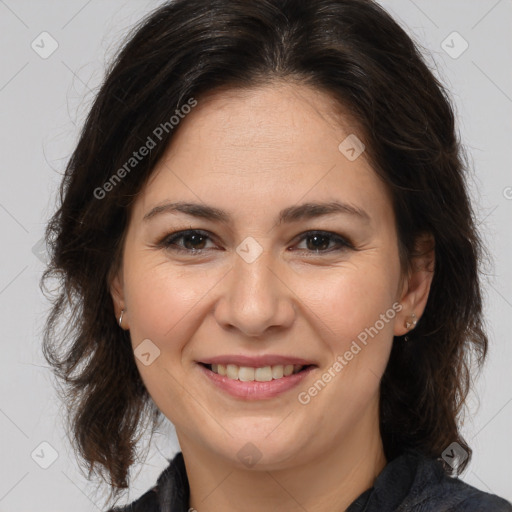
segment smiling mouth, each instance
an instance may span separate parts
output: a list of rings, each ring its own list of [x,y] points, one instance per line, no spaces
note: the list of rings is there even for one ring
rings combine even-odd
[[[258,367],[239,366],[232,364],[222,365],[224,364],[214,364],[198,363],[215,374],[228,378],[226,379],[249,382],[253,381],[262,382],[267,382],[284,378],[304,371],[316,365],[277,365]]]

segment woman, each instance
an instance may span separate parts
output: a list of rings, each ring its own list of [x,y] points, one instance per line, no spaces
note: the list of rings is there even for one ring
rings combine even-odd
[[[124,511],[327,511],[511,511],[512,506],[502,498],[475,489],[456,478],[471,459],[471,449],[459,432],[459,418],[469,387],[471,355],[482,365],[487,350],[478,271],[482,250],[466,188],[464,167],[449,100],[408,36],[375,2],[361,0],[263,0],[180,0],[162,6],[144,20],[120,52],[97,96],[61,185],[61,204],[46,232],[54,257],[44,279],[61,276],[61,288],[47,325],[43,352],[68,387],[69,421],[77,453],[111,483],[114,496],[128,487],[128,471],[135,459],[138,438],[151,418],[151,430],[164,415],[174,424],[181,449],[154,487]],[[59,331],[58,322],[65,316],[68,328]]]

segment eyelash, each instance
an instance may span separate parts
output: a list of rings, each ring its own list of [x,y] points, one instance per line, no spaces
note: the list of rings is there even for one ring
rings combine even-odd
[[[208,233],[201,230],[192,229],[188,230],[178,231],[165,236],[158,244],[158,246],[180,253],[186,253],[192,255],[201,255],[209,249],[185,249],[175,244],[176,241],[183,238],[188,235],[193,235],[197,234],[212,240]],[[336,242],[338,245],[338,249],[333,249],[314,251],[306,249],[302,250],[316,255],[323,254],[327,254],[333,252],[337,252],[349,249],[355,250],[355,248],[351,241],[334,233],[325,231],[313,230],[302,233],[297,243],[300,243],[308,238],[315,236],[324,237]]]

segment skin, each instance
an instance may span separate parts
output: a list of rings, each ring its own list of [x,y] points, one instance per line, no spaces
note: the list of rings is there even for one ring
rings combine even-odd
[[[125,239],[122,264],[110,287],[117,315],[125,308],[122,329],[129,329],[134,349],[146,338],[159,348],[160,354],[148,367],[135,359],[144,383],[157,406],[174,425],[186,465],[191,492],[189,505],[200,512],[273,510],[319,512],[345,509],[370,486],[387,463],[379,431],[379,386],[395,336],[406,334],[405,323],[413,311],[419,320],[427,300],[433,273],[427,269],[433,262],[432,250],[413,264],[413,270],[405,276],[400,267],[394,214],[389,194],[363,155],[351,162],[338,149],[339,143],[356,130],[347,117],[334,116],[331,97],[308,87],[290,83],[275,83],[250,90],[220,90],[199,99],[196,107],[181,122],[169,147],[133,205]],[[202,375],[196,362],[220,354],[281,354],[298,356],[313,361],[319,366],[297,387],[271,399],[251,401],[228,396]],[[397,302],[403,307],[306,406],[297,400],[298,392],[308,390],[365,329],[371,326]],[[275,221],[280,210],[300,203],[340,200],[365,210],[370,219],[367,223],[353,215],[335,214],[278,225]],[[204,203],[227,211],[232,218],[228,223],[197,218],[181,213],[156,214],[148,222],[142,219],[155,205],[173,201]],[[180,253],[158,244],[167,234],[188,229],[204,230],[211,238],[188,243],[183,238],[174,242],[190,252]],[[321,229],[349,239],[357,250],[337,245],[336,240],[329,237],[316,253],[311,237],[300,240],[302,233]],[[264,250],[258,259],[248,264],[235,250],[247,236],[255,239]],[[236,454],[251,442],[262,456],[253,467],[246,466]],[[192,254],[194,248],[204,249],[200,256]]]

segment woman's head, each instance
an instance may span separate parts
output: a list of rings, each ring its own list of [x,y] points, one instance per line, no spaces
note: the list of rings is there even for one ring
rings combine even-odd
[[[413,311],[421,317],[427,298],[431,273],[415,273],[415,279],[403,284],[392,204],[386,188],[362,156],[350,161],[337,147],[352,134],[331,116],[332,104],[325,96],[298,84],[271,84],[254,90],[223,91],[209,98],[203,98],[183,122],[147,183],[134,200],[122,250],[122,263],[112,283],[113,301],[119,309],[124,308],[122,328],[129,329],[133,348],[145,356],[136,359],[144,384],[158,407],[174,424],[182,448],[202,446],[236,462],[238,453],[250,442],[260,453],[259,468],[273,469],[305,463],[320,454],[335,454],[334,446],[346,454],[348,445],[355,450],[378,437],[379,380],[385,369],[394,336],[406,334],[405,320]],[[210,382],[202,365],[216,358],[220,364],[265,368],[279,363],[238,361],[240,357],[280,356],[284,365],[298,357],[316,367],[294,388],[274,396],[230,395]],[[313,384],[331,369],[331,380],[318,390]],[[376,333],[362,343],[360,333],[376,325]],[[335,212],[335,202],[352,208]],[[353,360],[343,357],[353,345]]]
[[[483,358],[487,341],[481,327],[481,304],[477,264],[480,253],[450,103],[406,33],[375,3],[361,0],[282,1],[185,0],[167,4],[145,20],[124,47],[107,74],[66,171],[61,192],[62,203],[47,230],[54,257],[45,278],[59,274],[63,283],[47,326],[44,354],[70,385],[71,425],[79,452],[87,462],[104,465],[115,487],[124,488],[141,422],[162,412],[174,423],[181,444],[233,458],[250,441],[256,446],[268,468],[303,463],[349,442],[380,432],[388,460],[411,446],[436,457],[454,440],[470,451],[459,433],[456,420],[469,385],[468,355],[474,350]],[[208,382],[200,364],[214,357],[239,354],[297,356],[316,366],[297,387],[272,398],[254,400],[231,397]],[[68,328],[60,332],[64,346],[56,343],[58,319],[70,314]],[[414,330],[404,327],[413,312],[419,320]],[[326,384],[310,391],[319,378]],[[122,327],[116,321],[124,308]]]

